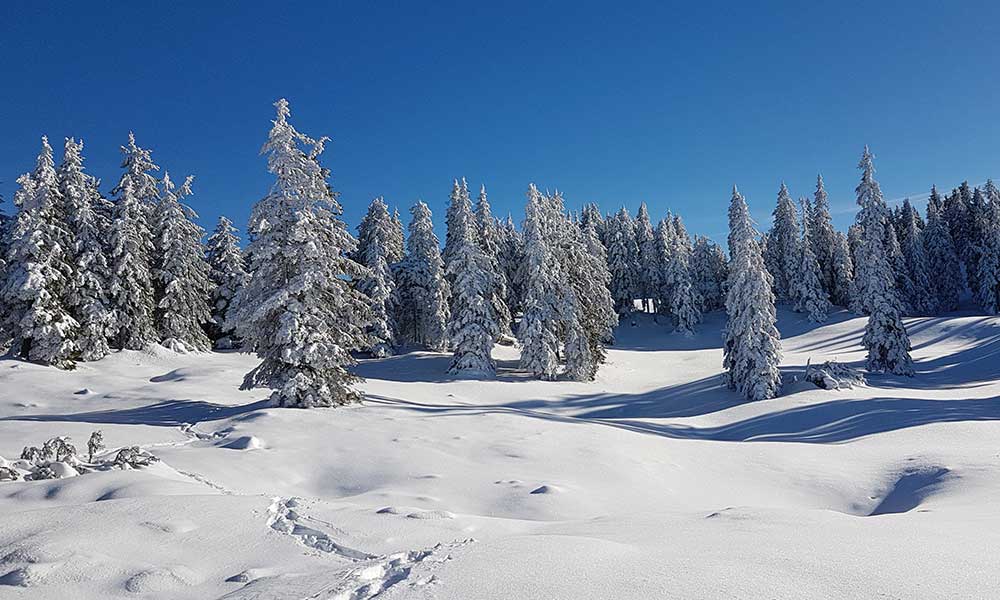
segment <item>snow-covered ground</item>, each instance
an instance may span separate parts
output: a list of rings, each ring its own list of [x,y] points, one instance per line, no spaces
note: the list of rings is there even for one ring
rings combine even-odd
[[[303,410],[268,408],[265,390],[238,391],[242,375],[256,363],[249,355],[122,352],[67,372],[12,360],[0,361],[0,455],[9,459],[55,435],[70,435],[79,448],[100,428],[109,447],[139,444],[162,460],[146,470],[97,472],[60,480],[0,484],[0,598],[433,598],[463,600],[491,598],[996,598],[1000,582],[1000,319],[972,316],[908,319],[918,374],[914,379],[872,376],[865,388],[828,392],[799,381],[807,360],[861,361],[862,320],[839,312],[824,326],[812,327],[799,315],[780,311],[786,387],[778,399],[747,404],[719,385],[721,313],[710,315],[697,337],[686,340],[642,316],[638,327],[623,326],[596,383],[540,382],[517,372],[517,349],[497,346],[498,378],[487,382],[453,380],[445,375],[449,356],[422,352],[361,363],[367,402],[343,409]]]

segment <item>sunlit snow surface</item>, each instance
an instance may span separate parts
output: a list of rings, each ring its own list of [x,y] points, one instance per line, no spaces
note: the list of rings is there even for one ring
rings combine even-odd
[[[493,382],[454,380],[445,374],[450,357],[421,351],[360,364],[366,404],[349,408],[306,410],[268,408],[265,390],[237,391],[243,375],[256,361],[240,354],[180,355],[169,351],[123,352],[68,373],[13,360],[0,360],[0,455],[9,459],[55,435],[69,435],[80,449],[93,429],[102,429],[108,448],[138,444],[162,459],[146,470],[97,472],[60,480],[0,484],[0,598],[430,598],[464,600],[490,598],[993,598],[1000,586],[1000,319],[977,316],[909,319],[917,377],[869,376],[868,387],[826,392],[800,381],[807,359],[860,364],[863,320],[838,312],[825,326],[810,326],[801,315],[780,311],[786,391],[778,399],[748,404],[719,385],[722,314],[710,315],[695,338],[674,335],[645,315],[622,327],[596,383],[534,382],[517,371],[517,349],[497,346],[498,374]]]

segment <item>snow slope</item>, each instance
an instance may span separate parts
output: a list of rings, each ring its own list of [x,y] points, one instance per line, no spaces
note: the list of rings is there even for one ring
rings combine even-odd
[[[54,435],[70,435],[79,448],[94,429],[101,429],[109,447],[139,444],[162,459],[146,471],[100,472],[62,480],[0,484],[0,598],[440,598],[992,598],[1000,587],[1000,359],[1000,319],[975,316],[909,319],[917,378],[871,376],[867,387],[829,392],[799,381],[807,360],[863,361],[860,339],[865,320],[840,312],[820,328],[808,325],[801,315],[780,311],[786,385],[781,398],[749,404],[719,386],[721,314],[712,314],[694,339],[675,336],[643,314],[637,327],[621,327],[610,360],[593,383],[534,381],[517,372],[517,349],[496,346],[499,373],[495,381],[454,380],[445,374],[450,356],[423,352],[364,362],[356,369],[367,378],[365,405],[329,410],[269,409],[265,391],[238,392],[241,375],[256,363],[240,354],[178,355],[168,351],[122,352],[67,372],[12,360],[0,361],[0,455],[9,459]]]

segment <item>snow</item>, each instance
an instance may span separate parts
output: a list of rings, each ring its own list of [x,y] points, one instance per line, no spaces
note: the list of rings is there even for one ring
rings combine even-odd
[[[803,380],[806,361],[863,366],[863,319],[838,310],[820,327],[781,307],[783,393],[778,398],[749,403],[720,383],[722,313],[709,313],[693,338],[683,337],[644,313],[621,327],[595,382],[537,381],[518,371],[518,349],[496,345],[497,378],[482,382],[448,376],[449,354],[413,352],[359,362],[365,403],[332,409],[272,409],[267,390],[238,391],[243,375],[257,360],[232,352],[175,354],[166,350],[117,352],[69,372],[9,359],[0,361],[0,457],[15,460],[23,447],[65,434],[81,449],[92,431],[101,429],[108,454],[135,444],[162,459],[145,469],[99,471],[58,479],[0,484],[0,598],[66,598],[476,598],[986,598],[1000,588],[995,549],[1000,546],[1000,448],[999,318],[970,315],[904,319],[912,339],[915,377],[867,374],[867,385],[825,391]]]

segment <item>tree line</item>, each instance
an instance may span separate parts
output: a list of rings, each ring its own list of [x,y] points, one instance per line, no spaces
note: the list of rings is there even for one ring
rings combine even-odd
[[[908,339],[901,316],[952,311],[966,289],[992,315],[1000,309],[1000,194],[990,181],[981,189],[964,184],[943,199],[933,188],[924,219],[908,201],[894,211],[886,205],[874,176],[873,158],[867,147],[861,160],[857,219],[846,234],[834,230],[822,176],[811,199],[800,199],[798,208],[782,183],[770,232],[757,233],[742,195],[734,187],[729,213],[728,253],[706,237],[689,235],[679,215],[669,214],[654,226],[644,203],[634,219],[626,208],[604,215],[596,204],[586,204],[578,213],[567,211],[562,195],[529,186],[522,228],[494,216],[484,186],[473,204],[466,179],[454,180],[446,217],[444,248],[434,233],[431,210],[420,200],[411,209],[407,236],[399,212],[376,197],[352,236],[320,156],[327,138],[311,138],[291,126],[288,102],[281,99],[263,151],[275,183],[251,211],[245,252],[231,222],[223,216],[208,239],[185,200],[192,192],[191,176],[177,186],[131,135],[123,149],[122,173],[110,199],[100,193],[98,180],[84,171],[83,143],[67,138],[59,167],[45,137],[33,171],[18,178],[15,216],[0,221],[0,343],[25,359],[71,369],[76,361],[98,360],[114,348],[140,350],[155,342],[179,352],[235,347],[258,355],[262,362],[244,379],[244,387],[269,387],[280,406],[332,406],[359,399],[350,370],[356,351],[383,358],[408,345],[454,353],[449,372],[464,377],[491,377],[497,368],[491,354],[494,343],[520,344],[522,369],[541,379],[593,380],[619,321],[638,311],[648,311],[683,335],[693,335],[704,313],[725,308],[728,317],[723,346],[727,383],[749,399],[771,398],[780,391],[780,335],[776,327],[775,303],[785,303],[821,323],[835,304],[869,316],[864,341],[870,370],[912,374]]]

